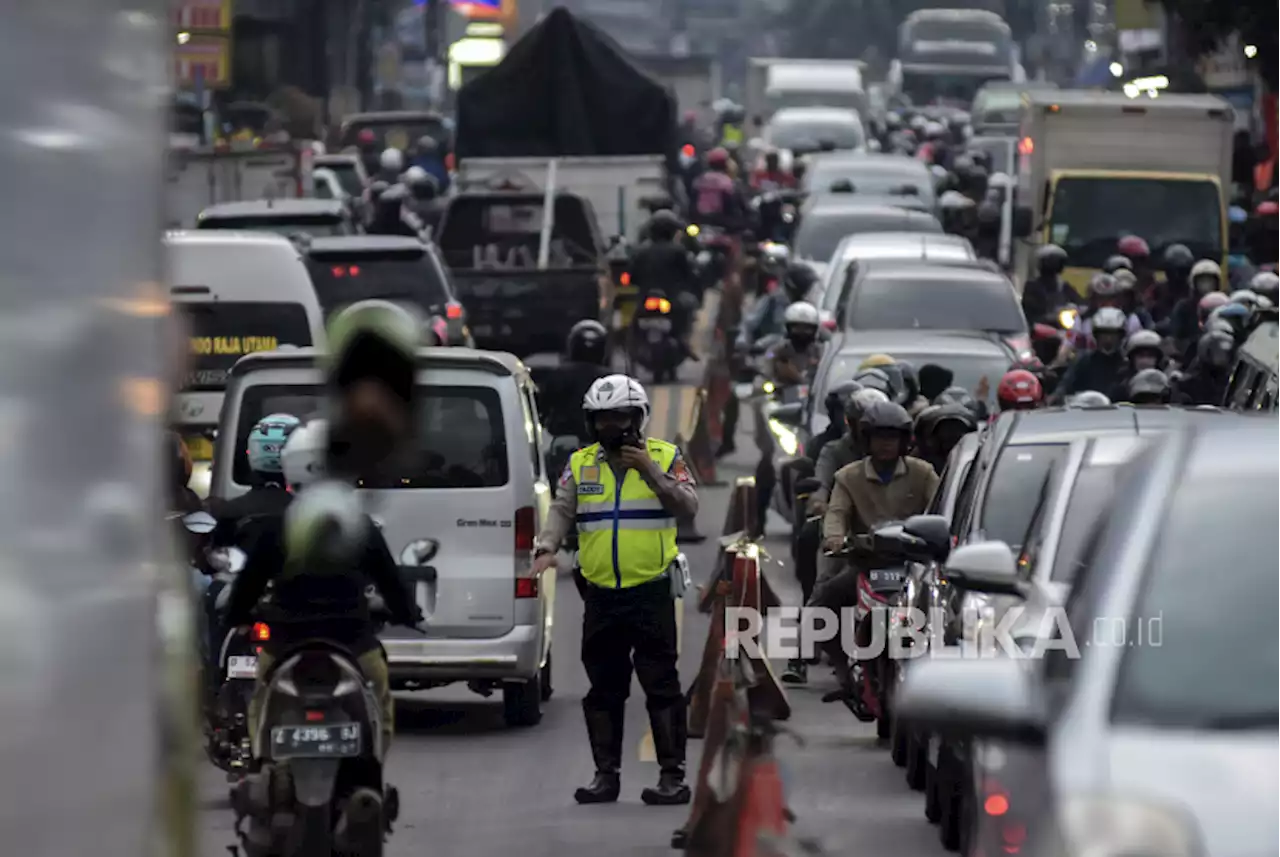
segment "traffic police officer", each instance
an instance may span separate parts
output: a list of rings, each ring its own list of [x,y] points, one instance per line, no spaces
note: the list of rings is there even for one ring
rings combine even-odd
[[[686,710],[677,667],[677,635],[674,597],[687,582],[676,546],[677,518],[692,518],[697,512],[696,486],[676,445],[643,435],[651,410],[644,387],[631,377],[615,374],[596,380],[583,399],[588,436],[595,442],[573,454],[562,475],[545,528],[537,539],[534,564],[536,574],[551,568],[563,539],[576,527],[580,544],[575,578],[584,600],[582,659],[591,686],[582,704],[597,774],[590,784],[574,792],[578,803],[610,803],[619,799],[625,708],[634,670],[645,693],[660,777],[657,787],[644,789],[641,796],[645,804],[684,804],[691,799],[685,780]]]

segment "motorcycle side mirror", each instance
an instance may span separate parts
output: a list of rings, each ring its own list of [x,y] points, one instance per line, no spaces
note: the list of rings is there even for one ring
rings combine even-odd
[[[792,402],[774,407],[769,414],[770,418],[782,424],[794,427],[800,425],[803,419],[804,402]]]
[[[1012,213],[1011,231],[1014,238],[1026,238],[1031,235],[1033,228],[1033,214],[1029,207],[1022,205],[1014,205]]]
[[[821,487],[821,481],[814,477],[807,477],[797,481],[794,489],[796,494],[805,495],[811,494],[816,491]]]
[[[903,524],[903,534],[902,547],[907,558],[917,561],[941,561],[946,559],[951,549],[951,540],[950,525],[945,517],[938,515],[917,515],[909,518]]]
[[[187,515],[182,518],[182,523],[188,532],[198,535],[206,535],[214,531],[217,525],[217,520],[207,512],[199,511]]]

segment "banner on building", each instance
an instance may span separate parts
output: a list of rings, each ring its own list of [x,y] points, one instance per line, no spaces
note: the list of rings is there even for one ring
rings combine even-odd
[[[229,32],[232,28],[232,0],[176,0],[171,9],[171,22],[178,31],[210,31]]]
[[[187,41],[174,47],[175,79],[178,86],[188,88],[196,85],[197,80],[202,78],[204,86],[209,89],[220,89],[231,85],[231,47],[229,38],[212,35],[192,35]]]

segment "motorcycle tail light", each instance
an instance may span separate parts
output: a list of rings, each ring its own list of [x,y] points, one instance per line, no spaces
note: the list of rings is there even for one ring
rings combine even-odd
[[[664,298],[650,297],[645,299],[644,310],[651,312],[657,312],[661,314],[668,314],[671,309],[670,301]]]
[[[251,639],[257,642],[266,642],[271,640],[270,627],[266,623],[258,622],[251,627]]]
[[[325,713],[322,711],[305,711],[305,718],[307,722],[322,722],[325,718]]]
[[[631,277],[630,273],[625,271],[621,273],[619,279],[620,285],[625,286],[631,286]]]

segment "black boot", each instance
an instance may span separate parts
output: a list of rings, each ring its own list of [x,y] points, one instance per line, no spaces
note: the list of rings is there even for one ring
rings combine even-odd
[[[596,773],[591,783],[576,790],[574,796],[578,804],[612,803],[618,800],[620,789],[620,770],[622,751],[624,716],[622,711],[610,711],[583,707]]]
[[[682,701],[659,710],[649,712],[656,756],[660,767],[660,778],[656,787],[644,789],[641,794],[642,801],[649,805],[678,805],[690,803],[692,793],[685,781],[685,770],[687,731],[686,708]]]
[[[802,659],[791,659],[781,677],[781,681],[786,684],[799,685],[807,683],[807,663]]]

